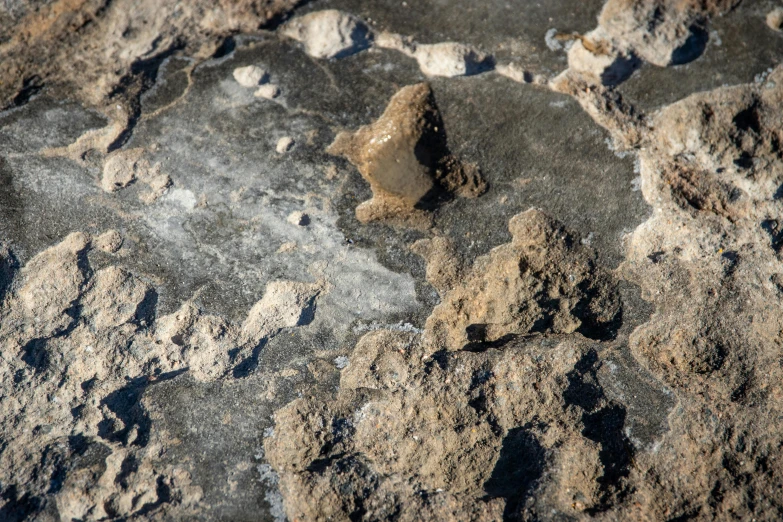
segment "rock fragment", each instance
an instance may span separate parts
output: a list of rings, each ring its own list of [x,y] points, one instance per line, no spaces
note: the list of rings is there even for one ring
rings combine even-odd
[[[376,37],[375,45],[382,48],[393,49],[416,59],[423,74],[433,77],[449,77],[468,76],[491,70],[494,64],[491,57],[467,45],[455,42],[445,42],[433,44],[419,44],[398,34],[383,32]]]
[[[118,151],[112,154],[106,159],[103,169],[103,176],[101,182],[101,187],[107,192],[114,192],[129,185],[136,180],[137,173],[139,166],[138,162],[142,154],[142,149],[131,149],[126,151]]]
[[[487,56],[466,45],[453,42],[445,42],[431,45],[417,45],[415,56],[423,73],[428,76],[452,77],[473,75],[487,69]]]
[[[356,210],[357,218],[363,222],[387,219],[423,226],[429,220],[424,210],[437,197],[438,191],[474,197],[484,192],[486,185],[477,168],[459,161],[450,154],[447,147],[444,127],[430,85],[423,83],[402,88],[391,100],[383,114],[377,121],[354,132],[341,132],[327,151],[332,154],[344,156],[355,165],[363,177],[368,181],[373,192],[373,198],[359,205]]]
[[[635,330],[628,341],[633,355],[670,389],[678,401],[678,413],[669,417],[670,430],[658,452],[636,456],[640,497],[664,499],[665,510],[673,515],[696,509],[707,519],[732,516],[763,519],[768,508],[778,512],[783,503],[777,475],[758,461],[779,461],[783,456],[778,445],[779,427],[775,420],[781,410],[781,369],[776,356],[783,299],[776,283],[780,258],[780,238],[775,219],[783,210],[778,188],[783,184],[783,164],[778,147],[783,121],[779,108],[783,102],[783,69],[777,67],[764,82],[730,87],[694,94],[657,112],[645,149],[639,154],[644,198],[658,210],[629,237],[627,259],[620,268],[622,275],[642,287],[642,296],[656,305],[651,320]],[[759,508],[745,494],[750,490],[763,492],[767,508]],[[715,497],[713,481],[689,480],[695,477],[721,477],[721,495]],[[686,454],[700,454],[700,459],[680,460]],[[654,506],[645,506],[641,513],[654,512]],[[713,418],[720,419],[714,428],[707,427]],[[739,477],[750,477],[748,482],[735,481]],[[726,462],[736,462],[738,466],[727,468]]]
[[[300,211],[295,211],[290,214],[287,219],[288,222],[295,225],[304,227],[310,224],[310,219],[309,215],[304,212]]]
[[[151,203],[166,192],[172,183],[170,177],[166,174],[161,172],[160,164],[151,165],[149,161],[143,157],[143,150],[139,148],[123,150],[114,152],[108,156],[104,163],[103,176],[101,180],[101,186],[107,193],[115,192],[138,180],[147,185],[151,190],[139,195],[139,199],[145,203]]]
[[[121,247],[122,247],[123,241],[122,235],[117,231],[112,229],[105,232],[96,238],[93,243],[99,249],[106,253],[112,254],[118,252]]]
[[[176,504],[177,513],[192,513],[203,496],[182,467],[161,462],[161,454],[179,442],[162,433],[153,439],[143,399],[144,389],[183,373],[198,381],[213,381],[225,375],[237,361],[249,355],[262,339],[274,335],[281,329],[312,321],[319,285],[285,282],[270,284],[266,295],[249,315],[244,327],[202,312],[192,303],[185,303],[173,314],[156,318],[157,292],[147,283],[124,268],[110,265],[95,271],[87,255],[91,240],[85,234],[75,233],[37,255],[13,275],[14,283],[0,307],[0,341],[5,355],[0,361],[0,379],[25,392],[0,395],[0,438],[7,442],[0,454],[0,484],[12,484],[14,496],[1,499],[0,512],[9,507],[8,498],[46,498],[55,514],[86,520],[117,518],[148,518],[150,502],[161,508]],[[95,240],[95,247],[116,247],[119,234],[112,230]],[[51,490],[51,476],[58,476],[57,489]]]
[[[249,339],[260,339],[278,331],[283,328],[298,326],[312,321],[314,302],[321,289],[319,285],[286,281],[275,281],[268,284],[263,297],[250,311],[246,320],[243,325],[243,334]]]
[[[766,17],[767,26],[776,31],[781,31],[783,28],[783,8],[777,7],[769,12]]]
[[[283,27],[282,34],[302,43],[307,54],[313,57],[321,59],[342,58],[356,53],[369,47],[372,41],[372,33],[363,21],[349,14],[332,9],[314,12],[293,19]]]
[[[256,65],[250,65],[244,67],[236,68],[233,72],[233,76],[240,85],[247,88],[257,87],[266,81],[268,75],[266,70]]]
[[[279,139],[276,145],[276,152],[279,154],[283,154],[290,151],[294,147],[295,141],[290,136],[286,136]]]
[[[574,34],[570,36],[573,43],[568,52],[569,72],[591,75],[595,84],[611,86],[624,82],[644,61],[660,67],[688,63],[702,54],[709,38],[706,28],[710,18],[729,12],[740,0],[712,0],[704,2],[663,2],[656,0],[609,0],[603,5],[597,28],[583,35]]]
[[[278,86],[274,84],[269,83],[259,87],[254,93],[254,96],[258,98],[271,99],[277,98],[280,94],[280,90]]]
[[[512,242],[493,249],[488,255],[478,258],[471,269],[447,275],[443,269],[445,255],[437,252],[438,244],[427,250],[428,278],[442,294],[441,304],[435,307],[426,324],[428,340],[443,349],[460,350],[469,346],[500,341],[511,335],[550,332],[556,334],[568,334],[578,331],[587,337],[599,338],[610,335],[611,325],[621,311],[617,296],[611,290],[610,277],[596,266],[592,251],[578,244],[564,228],[539,210],[531,209],[512,218],[509,223]],[[447,287],[444,281],[452,281],[453,286]]]
[[[442,293],[443,302],[428,319],[424,333],[387,329],[376,330],[361,337],[350,358],[339,358],[340,386],[335,399],[302,398],[275,413],[275,432],[265,440],[266,455],[278,474],[288,518],[318,520],[371,512],[371,519],[385,519],[392,508],[398,520],[465,518],[494,521],[512,512],[519,518],[536,518],[534,504],[527,502],[533,495],[571,516],[601,506],[605,498],[624,487],[621,481],[601,484],[602,479],[613,473],[600,457],[608,451],[607,439],[626,441],[618,426],[605,428],[610,435],[598,442],[582,426],[586,415],[604,416],[620,407],[607,398],[595,380],[597,356],[580,335],[573,335],[581,320],[608,323],[620,308],[609,278],[592,266],[591,253],[573,242],[561,226],[536,209],[515,216],[508,225],[515,238],[465,270],[447,239],[438,237],[416,243],[414,249],[426,256],[428,280]],[[554,343],[514,340],[507,335],[544,331],[535,326],[544,321]],[[583,382],[595,383],[589,403],[573,397]],[[620,457],[615,465],[625,470],[630,460]],[[507,473],[519,473],[512,487]],[[482,338],[469,338],[473,331],[482,331]],[[429,491],[426,502],[419,492]]]

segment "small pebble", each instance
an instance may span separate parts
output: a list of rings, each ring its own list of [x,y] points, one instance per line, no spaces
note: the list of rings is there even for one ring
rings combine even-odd
[[[277,153],[281,154],[285,153],[289,151],[293,148],[295,142],[291,137],[287,136],[280,139],[276,146]]]
[[[772,29],[776,31],[780,31],[783,27],[783,8],[778,7],[774,9],[767,14],[766,21],[767,25]]]
[[[783,7],[777,7],[771,11],[767,15],[767,25],[772,29],[776,31],[780,31],[783,26]]]
[[[255,91],[254,96],[258,98],[273,99],[280,95],[280,90],[277,85],[273,84],[266,84],[261,86]]]
[[[249,88],[255,87],[263,83],[267,75],[266,71],[262,68],[254,65],[237,68],[232,72],[235,79],[241,86]]]
[[[292,224],[299,226],[305,226],[309,225],[310,221],[310,217],[305,212],[297,211],[292,213],[288,216],[287,221]]]
[[[345,356],[339,356],[334,359],[335,366],[339,369],[341,370],[349,366],[349,358]]]
[[[123,243],[123,239],[119,232],[112,229],[102,234],[95,239],[94,243],[97,248],[107,253],[116,253],[121,247]]]

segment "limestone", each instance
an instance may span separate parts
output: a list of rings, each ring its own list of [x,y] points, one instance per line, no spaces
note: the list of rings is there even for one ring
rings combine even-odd
[[[354,132],[341,132],[327,151],[332,154],[341,155],[350,160],[369,183],[374,197],[356,208],[357,219],[364,222],[387,219],[424,225],[428,218],[417,206],[425,202],[438,189],[474,198],[486,190],[486,184],[476,168],[460,162],[449,153],[446,145],[445,130],[430,85],[424,83],[402,88],[392,99],[379,120]]]
[[[137,179],[138,162],[143,151],[137,150],[119,151],[110,156],[104,164],[101,186],[106,192],[113,192],[126,187]]]
[[[322,59],[341,58],[353,54],[369,47],[372,37],[370,29],[359,19],[349,14],[332,9],[328,10],[317,11],[292,19],[283,29],[282,34],[302,43],[307,54],[313,57]]]
[[[233,76],[240,85],[247,88],[251,88],[256,87],[265,82],[268,74],[266,70],[256,65],[250,65],[238,68],[233,71]]]
[[[105,252],[112,254],[118,252],[122,246],[123,240],[122,236],[117,230],[109,230],[95,238],[94,242],[96,247]]]
[[[0,370],[2,383],[11,377],[25,393],[17,397],[0,396],[0,435],[13,443],[0,452],[0,482],[12,482],[27,490],[35,489],[40,474],[64,473],[62,485],[52,495],[59,514],[95,520],[109,516],[141,516],[152,502],[173,502],[186,512],[202,500],[202,488],[192,485],[189,473],[180,467],[154,464],[166,447],[178,444],[165,437],[149,445],[149,420],[140,403],[142,389],[169,375],[187,372],[197,380],[213,381],[225,375],[234,360],[228,352],[250,351],[260,341],[275,335],[281,328],[294,327],[312,320],[319,286],[287,282],[270,283],[267,293],[250,312],[243,328],[200,310],[190,302],[171,315],[156,318],[156,291],[147,283],[123,268],[111,265],[93,271],[86,254],[91,244],[87,235],[75,233],[36,256],[17,272],[18,285],[0,310],[4,318],[0,334],[6,356]],[[97,247],[115,240],[115,230],[96,238]],[[41,418],[46,418],[47,429],[37,429]],[[166,483],[165,495],[157,487]]]
[[[456,42],[444,42],[433,44],[419,44],[410,39],[394,33],[382,32],[377,37],[374,43],[378,47],[396,50],[416,59],[423,74],[432,77],[445,77],[449,78],[472,75],[491,70],[494,64],[492,58],[468,45]]]
[[[280,89],[277,85],[271,84],[261,85],[254,93],[254,96],[258,98],[271,99],[277,98],[281,93]]]
[[[776,31],[780,31],[783,27],[783,8],[777,7],[769,12],[766,17],[767,26]]]
[[[321,11],[318,1],[288,13],[294,2],[279,0],[173,4],[112,2],[7,2],[0,6],[0,97],[0,198],[0,519],[86,520],[583,520],[775,519],[783,512],[780,473],[782,259],[781,68],[769,68],[783,41],[763,20],[774,6],[720,1],[543,2],[522,11],[476,2],[339,3],[344,12]]]
[[[283,154],[290,151],[294,146],[295,142],[292,138],[288,136],[284,136],[277,141],[276,148],[276,152],[279,154]]]

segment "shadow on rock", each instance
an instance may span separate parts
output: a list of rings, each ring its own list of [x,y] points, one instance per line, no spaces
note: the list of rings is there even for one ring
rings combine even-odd
[[[484,485],[484,489],[489,497],[501,497],[506,499],[506,505],[504,513],[504,520],[511,520],[524,506],[525,502],[532,494],[544,471],[546,460],[545,450],[527,427],[518,427],[510,430],[503,440],[500,454],[490,477]]]

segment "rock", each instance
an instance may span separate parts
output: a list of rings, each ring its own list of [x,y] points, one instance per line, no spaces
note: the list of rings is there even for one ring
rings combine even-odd
[[[438,189],[473,197],[480,195],[487,187],[476,167],[461,163],[450,154],[446,146],[445,129],[430,86],[423,83],[401,89],[391,100],[383,114],[377,121],[354,132],[341,132],[327,151],[333,154],[344,156],[356,166],[373,191],[373,198],[357,207],[356,214],[359,220],[364,222],[389,219],[421,225],[426,223],[428,218],[417,206],[422,203]]]
[[[288,216],[287,221],[292,224],[303,227],[309,225],[310,221],[309,215],[301,211],[297,211],[292,213]]]
[[[94,239],[94,245],[104,252],[112,254],[118,252],[123,243],[123,239],[120,233],[115,230],[109,230]]]
[[[303,43],[305,51],[310,56],[321,59],[342,58],[356,53],[371,46],[372,34],[369,28],[359,19],[349,14],[330,9],[331,10],[316,11],[300,17],[295,18],[286,24],[282,31],[283,35]]]
[[[251,65],[243,67],[237,68],[233,71],[233,76],[238,83],[242,86],[248,88],[256,87],[265,82],[268,75],[265,69],[255,65]]]
[[[119,151],[111,155],[104,164],[103,171],[103,177],[101,181],[101,187],[107,192],[114,192],[131,184],[136,178],[138,166],[138,161],[141,157],[142,151],[137,149],[126,151]]]
[[[780,31],[783,27],[783,8],[779,7],[772,10],[767,14],[766,19],[767,26],[776,31]]]
[[[430,45],[417,45],[415,55],[423,74],[430,76],[455,77],[476,74],[486,69],[487,56],[465,45],[452,42],[448,42]]]
[[[283,154],[290,151],[295,145],[295,141],[290,137],[286,136],[279,139],[276,146],[276,150],[278,154]]]
[[[0,2],[0,383],[0,519],[61,520],[584,520],[774,519],[783,509],[778,467],[781,454],[783,255],[781,128],[783,40],[759,23],[774,7],[730,0],[675,2],[632,0],[542,2],[528,9],[507,9],[495,2],[425,0],[382,6],[377,2],[342,2],[337,13],[288,0],[115,2]],[[245,64],[262,64],[268,75],[242,88],[231,74]],[[272,103],[253,102],[276,91],[272,78],[287,90]],[[281,154],[268,151],[287,135]]]
[[[280,94],[280,90],[278,86],[273,84],[268,84],[260,86],[254,93],[254,96],[258,98],[271,99],[277,98]]]

